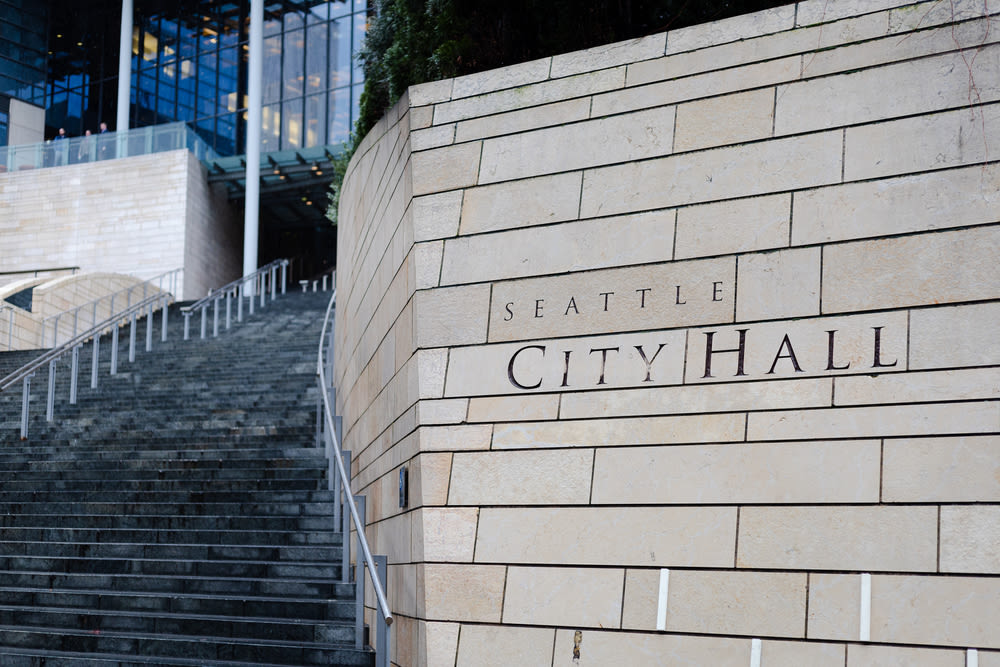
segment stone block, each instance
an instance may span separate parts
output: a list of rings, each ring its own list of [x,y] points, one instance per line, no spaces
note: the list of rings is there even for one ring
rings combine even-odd
[[[528,451],[457,453],[453,459],[449,497],[449,504],[457,505],[552,504],[571,504],[588,503],[594,453],[588,449],[564,451]]]
[[[641,633],[604,632],[591,630],[558,629],[556,634],[554,667],[577,667],[582,664],[599,665],[711,665],[715,667],[746,667],[750,659],[750,640],[746,639]]]
[[[485,508],[481,510],[476,546],[476,562],[584,565],[602,565],[613,563],[618,565],[660,567],[732,567],[736,532],[736,510],[732,507],[705,508],[695,507],[674,508],[668,507],[565,507],[561,508]]]
[[[780,194],[719,202],[680,208],[677,212],[677,227],[675,253],[677,259],[786,247],[789,243],[790,231],[790,194]]]
[[[481,142],[471,142],[414,153],[411,157],[413,195],[417,196],[476,185],[482,147]]]
[[[742,321],[818,315],[820,308],[819,298],[820,290],[821,258],[820,248],[801,248],[748,254],[739,256],[737,268],[736,320]]]
[[[841,173],[841,132],[821,132],[813,134],[765,142],[753,143],[588,170],[584,173],[581,217],[592,217],[766,194],[839,182]]]
[[[950,53],[871,68],[844,74],[816,78],[779,86],[775,111],[775,136],[858,124],[907,115],[914,115],[968,105],[970,78],[977,82],[977,98],[985,102],[993,101],[1000,97],[1000,44],[982,47],[973,62],[961,53]],[[898,94],[884,95],[887,81]],[[830,104],[834,100],[851,100],[851,104]],[[926,81],[935,81],[934,87],[927,86]]]
[[[795,193],[791,237],[792,246],[873,237],[910,232],[928,231],[995,221],[1000,214],[1000,195],[992,185],[1000,179],[1000,169],[995,164],[930,172],[874,181],[851,183]],[[831,216],[829,211],[837,211],[839,215]]]
[[[855,640],[859,639],[861,594],[861,575],[812,573],[809,575],[808,624],[807,636],[811,639],[824,639]]]
[[[950,23],[983,17],[988,12],[996,15],[996,7],[985,6],[974,0],[958,0],[945,7],[940,3],[928,2],[908,6],[904,3],[900,2],[901,7],[890,11],[890,29],[894,32],[899,32],[917,30],[931,26]]]
[[[774,88],[764,88],[755,90],[699,100],[678,105],[673,152],[681,152],[762,139],[770,137],[773,124]]]
[[[489,341],[522,340],[535,338],[578,335],[583,331],[594,334],[634,330],[667,328],[703,323],[732,321],[735,278],[735,258],[718,258],[600,270],[558,276],[510,281],[494,285]]]
[[[920,369],[992,365],[1000,363],[1000,337],[995,335],[996,324],[1000,319],[1000,303],[993,302],[952,307],[934,308],[913,310],[910,315],[910,369]]]
[[[450,476],[451,460],[452,454],[447,452],[421,454],[413,459],[409,470],[410,500],[411,506],[443,505],[447,503],[447,495]]]
[[[472,118],[458,122],[456,132],[456,141],[469,141],[494,136],[523,132],[539,128],[570,123],[587,119],[590,115],[590,98],[578,98],[509,112]]]
[[[450,98],[451,94],[453,80],[449,79],[434,81],[411,86],[407,90],[410,106],[417,107],[444,102]]]
[[[804,636],[806,595],[806,574],[732,571],[671,570],[669,577],[669,595],[665,628],[670,632],[786,637],[800,637]]]
[[[807,507],[745,507],[741,508],[737,562],[738,567],[768,569],[896,571],[933,572],[937,570],[937,509],[929,506]]]
[[[459,99],[435,106],[434,124],[441,124],[541,105],[563,100],[588,96],[597,93],[617,89],[623,87],[625,76],[625,66],[540,82],[476,96]]]
[[[500,623],[504,599],[504,590],[507,568],[503,566],[428,563],[418,566],[417,596],[418,616],[427,620],[448,620],[470,622]]]
[[[413,152],[417,152],[449,145],[455,142],[455,131],[456,127],[453,122],[452,124],[442,125],[432,127],[425,129],[415,130],[410,133],[410,147]]]
[[[418,107],[411,107],[408,112],[409,114],[409,123],[411,130],[423,129],[431,126],[433,121],[433,106],[422,106]]]
[[[412,198],[412,222],[414,230],[414,240],[418,242],[454,236],[458,233],[463,197],[463,191],[451,191],[438,194]]]
[[[452,93],[452,99],[480,95],[494,91],[523,86],[542,81],[548,78],[551,65],[551,58],[544,58],[458,77],[453,80]]]
[[[950,400],[1000,399],[1000,368],[984,368],[947,371],[935,371],[885,374],[874,376],[852,376],[835,379],[835,405],[856,405],[907,402],[930,402]]]
[[[1000,253],[1000,226],[995,226],[834,245],[823,248],[822,308],[824,313],[936,304],[1000,297],[1000,264],[995,260]]]
[[[877,665],[881,667],[966,667],[965,651],[892,646],[884,646],[860,644],[852,644],[847,646],[847,667],[866,667],[870,665]]]
[[[635,62],[658,57],[664,55],[667,39],[667,33],[659,33],[643,37],[554,56],[552,60],[550,76],[554,78],[568,76],[621,65],[629,65]]]
[[[479,511],[475,508],[434,507],[421,509],[414,513],[413,526],[411,535],[413,559],[417,561],[438,562],[471,562],[475,551],[477,523]]]
[[[656,626],[659,596],[660,569],[627,569],[625,577],[625,586],[622,619],[622,629],[629,630],[656,630]]]
[[[592,502],[599,504],[738,504],[763,503],[844,503],[877,502],[879,490],[880,452],[879,441],[854,441],[678,446],[608,449],[598,449],[595,457]]]
[[[507,183],[502,183],[469,189],[465,192],[461,215],[460,234],[470,234],[573,220],[579,218],[579,202],[582,174],[577,172],[560,174]]]
[[[429,348],[486,342],[490,295],[489,285],[472,285],[470,286],[441,288],[416,292],[414,296],[414,314],[416,347]]]
[[[673,255],[674,211],[655,211],[639,214],[512,230],[489,235],[465,236],[446,241],[442,274],[442,284],[486,281],[665,261]],[[481,261],[484,256],[490,256],[490,262]]]
[[[418,290],[433,288],[438,286],[440,280],[444,247],[444,241],[432,241],[428,242],[415,243],[412,247],[409,264],[413,272],[413,287]]]
[[[734,17],[670,31],[667,37],[666,54],[697,49],[726,42],[746,39],[791,29],[795,27],[796,14],[794,5],[787,5]]]
[[[1000,414],[995,404],[971,402],[956,403],[823,409],[808,411],[767,412],[748,414],[747,436],[748,440],[767,439],[778,440],[812,438],[851,438],[990,433],[1000,430]]]
[[[839,317],[817,318],[721,327],[708,327],[689,331],[685,383],[777,379],[864,372],[875,373],[901,370],[906,362],[907,329],[906,312],[900,311]],[[743,352],[742,368],[740,364],[740,348]]]
[[[444,399],[442,400],[424,400],[419,402],[417,406],[417,421],[419,425],[434,425],[457,424],[465,421],[468,408],[468,399]]]
[[[490,448],[492,425],[455,425],[453,426],[420,427],[418,431],[420,442],[420,448],[422,452],[435,451],[451,451],[484,450]]]
[[[900,439],[887,440],[884,447],[883,466],[882,499],[887,502],[1000,502],[1000,435],[972,437]]]
[[[674,331],[581,338],[551,339],[540,344],[508,343],[484,346],[453,348],[448,369],[447,395],[467,395],[557,391],[568,389],[678,384],[682,381],[684,340],[684,331]],[[575,398],[587,404],[590,394]]]
[[[844,18],[866,13],[880,11],[908,3],[908,0],[839,0],[835,4],[825,0],[805,0],[798,3],[798,11],[796,17],[796,26],[805,26],[829,22]]]
[[[717,415],[695,415],[643,418],[572,420],[557,422],[529,422],[509,424],[496,424],[494,432],[493,449],[551,448],[661,444],[743,441],[746,417],[741,414],[721,414]]]
[[[624,570],[609,568],[563,568],[510,566],[508,570],[507,582],[504,596],[503,623],[602,628],[617,628],[620,624],[624,577]]]
[[[845,181],[877,178],[911,172],[974,164],[988,160],[990,147],[1000,142],[1000,104],[993,104],[875,124],[847,128],[845,142]],[[984,188],[983,196],[995,195],[995,191]]]
[[[995,631],[1000,624],[1000,607],[995,603],[1000,597],[1000,579],[993,577],[951,577],[874,575],[872,579],[871,635],[872,642],[965,647],[1000,648],[1000,635]]]
[[[509,422],[522,421],[553,420],[558,417],[560,398],[558,394],[542,395],[500,396],[476,398],[469,399],[468,422]]]
[[[767,381],[748,384],[735,384],[689,385],[631,390],[605,391],[567,394],[563,396],[559,415],[565,419],[583,418],[598,414],[612,414],[619,416],[656,415],[815,407],[829,407],[831,403],[831,379],[808,379],[795,381]]]
[[[494,138],[484,140],[479,177],[479,184],[518,179],[597,166],[612,163],[637,160],[669,154],[673,140],[674,107],[660,107],[631,114],[618,115]]]
[[[458,667],[505,667],[511,665],[517,665],[525,667],[550,667],[552,663],[555,628],[532,628],[526,627],[465,625],[462,629],[459,643],[457,663]]]
[[[422,659],[420,663],[423,667],[431,667],[455,665],[457,657],[460,624],[443,622],[428,622],[420,621],[418,640],[419,654]]]
[[[437,349],[435,350],[418,350],[414,357],[410,358],[411,368],[409,376],[410,383],[417,382],[417,387],[411,387],[412,391],[411,396],[422,398],[441,398],[443,394],[443,389],[445,378],[445,368],[447,361],[447,350]],[[459,296],[460,300],[468,297],[468,293]],[[416,369],[416,373],[413,372],[413,365]],[[428,292],[422,292],[419,294],[428,294]]]
[[[971,574],[1000,574],[1000,506],[941,506],[940,549],[940,571]]]
[[[777,641],[764,640],[761,646],[761,664],[770,667],[801,667],[807,665],[811,667],[843,667],[845,660],[845,646],[840,644],[829,644],[809,642]]]

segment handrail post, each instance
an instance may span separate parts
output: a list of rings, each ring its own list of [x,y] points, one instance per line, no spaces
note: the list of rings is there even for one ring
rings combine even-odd
[[[57,345],[58,326],[59,320],[59,315],[57,315],[54,321],[53,326],[53,342],[52,347],[56,347]],[[44,340],[43,343],[44,346]]]
[[[325,273],[322,277],[322,286],[321,291],[326,293],[327,289],[327,276]]]
[[[70,404],[74,406],[77,402],[78,376],[79,356],[81,346],[79,344],[73,347],[72,354],[71,376],[70,393]]]
[[[288,260],[282,260],[281,269],[281,294],[284,295],[286,294],[286,277],[288,262]]]
[[[251,290],[248,296],[249,310],[249,314],[254,315],[255,299],[254,293],[253,293],[251,288]],[[253,283],[252,281],[251,286],[252,287]],[[250,280],[253,281],[252,277]],[[246,285],[246,283],[243,284]]]
[[[189,340],[189,333],[190,317],[192,313],[189,311],[181,311],[184,318],[184,331],[183,340]]]
[[[376,656],[377,666],[382,667],[390,667],[390,640],[388,634],[388,626],[383,615],[376,610]],[[387,581],[387,555],[375,555],[373,558],[378,571],[377,574],[384,590],[388,596]]]
[[[118,345],[119,331],[118,322],[112,323],[112,338],[111,361],[110,375],[116,375],[117,371]]]
[[[205,340],[206,334],[206,318],[207,316],[206,311],[206,307],[202,305],[201,309],[201,319],[200,338]]]
[[[266,303],[266,297],[265,276],[266,274],[262,272],[258,274],[258,278],[260,299],[260,306],[261,308],[265,307]]]
[[[227,331],[230,329],[231,321],[231,304],[232,290],[226,290],[226,314],[225,327]]]
[[[161,321],[162,325],[161,338],[161,342],[167,342],[168,307],[169,307],[168,297],[164,296],[162,301],[161,312]]]
[[[147,316],[146,339],[146,344],[145,351],[149,353],[152,349],[153,327],[153,304],[149,303],[147,307]]]
[[[219,303],[220,299],[217,295],[213,301],[213,331],[212,338],[218,338],[219,320]]]
[[[365,564],[361,556],[363,549],[361,542],[361,533],[366,522],[365,514],[366,502],[366,496],[359,495],[354,498],[360,520],[360,524],[358,528],[358,556],[355,566],[354,574],[356,615],[355,649],[361,649],[363,644],[364,614]],[[349,532],[345,536],[345,542],[349,537]]]
[[[34,372],[24,377],[22,393],[22,411],[20,436],[21,440],[27,440],[28,428],[29,402],[30,398],[30,381],[34,374]]]
[[[270,274],[269,278],[270,282],[271,299],[272,303],[276,298],[276,273],[277,267],[273,265],[270,270]]]
[[[98,332],[93,336],[92,357],[91,388],[96,390],[98,386],[99,350],[100,331]]]
[[[346,507],[342,513],[342,529],[343,538],[342,542],[343,546],[342,551],[342,582],[346,583],[350,582],[349,570],[350,564],[350,525],[351,521],[350,512],[346,511]],[[349,482],[345,481],[343,492],[343,499],[346,506],[346,499],[351,492]],[[345,469],[350,470],[349,465],[351,452],[346,451],[341,454],[344,461],[348,463]],[[338,498],[339,503],[342,498]]]
[[[46,421],[49,422],[53,421],[54,413],[55,379],[55,372],[56,360],[54,359],[49,362],[49,369],[47,395],[46,410]]]
[[[137,318],[137,314],[133,312],[130,316],[129,350],[128,358],[129,364],[134,363],[135,359],[135,346],[136,338]]]

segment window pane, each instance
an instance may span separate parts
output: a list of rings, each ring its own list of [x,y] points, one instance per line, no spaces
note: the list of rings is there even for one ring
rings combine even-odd
[[[279,150],[279,145],[281,114],[279,105],[275,104],[262,107],[262,119],[261,148],[262,152]]]
[[[302,96],[303,90],[304,30],[293,31],[284,35],[283,56],[284,97]]]
[[[306,93],[312,93],[326,90],[327,48],[327,24],[322,24],[309,27],[307,31],[306,51],[307,55],[306,66]]]
[[[367,29],[367,19],[366,14],[362,13],[354,14],[354,33],[353,48],[355,53],[359,51],[363,46]],[[360,62],[353,62],[354,74],[354,84],[363,80],[363,69]]]
[[[326,94],[313,95],[306,98],[305,131],[305,138],[304,147],[309,147],[321,145],[325,143],[326,126],[325,117],[325,106]]]
[[[262,100],[264,104],[280,100],[281,64],[281,36],[264,38],[263,45],[263,61],[262,65],[263,73]]]
[[[329,128],[327,143],[333,144],[346,142],[349,134],[350,112],[350,88],[340,88],[329,93],[329,104],[328,108]]]
[[[350,17],[345,17],[331,22],[331,44],[329,64],[330,68],[330,85],[335,87],[349,84],[351,62],[350,23]]]
[[[303,120],[303,101],[301,97],[284,103],[282,106],[282,132],[281,145],[282,149],[287,149],[300,148],[302,144]]]

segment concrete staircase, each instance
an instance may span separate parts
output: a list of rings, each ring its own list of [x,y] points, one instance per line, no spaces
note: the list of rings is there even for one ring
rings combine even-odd
[[[80,397],[77,406],[69,406],[69,356],[63,359],[57,372],[56,421],[44,422],[46,370],[33,380],[29,441],[19,441],[20,390],[0,393],[0,666],[96,666],[372,665],[370,650],[355,650],[354,584],[340,583],[342,536],[333,526],[333,493],[326,491],[325,458],[312,444],[315,415],[315,353],[328,294],[287,294],[216,339],[183,341],[180,312],[171,311],[168,343],[154,342],[154,351],[137,350],[135,364],[127,363],[128,334],[120,336],[119,374],[109,377],[110,339],[102,340],[99,390],[90,390],[90,345],[80,355]],[[0,378],[38,353],[0,353]]]

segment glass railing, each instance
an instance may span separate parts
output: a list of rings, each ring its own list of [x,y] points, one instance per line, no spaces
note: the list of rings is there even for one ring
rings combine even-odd
[[[28,144],[0,147],[0,171],[16,171],[88,163],[124,157],[130,157],[181,149],[186,149],[194,153],[199,160],[213,160],[218,158],[216,152],[182,121],[167,124],[137,128],[122,132],[113,132]]]

